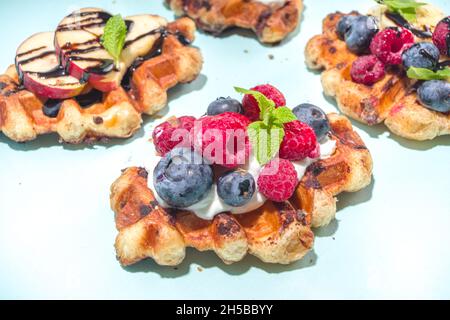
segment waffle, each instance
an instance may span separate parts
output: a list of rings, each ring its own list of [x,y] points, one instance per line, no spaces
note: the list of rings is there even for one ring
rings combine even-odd
[[[180,33],[190,42],[194,41],[196,25],[188,18],[182,18],[164,26],[171,32],[168,36],[163,39],[161,54],[146,61],[135,70],[130,81],[129,88],[121,87],[108,93],[100,94],[100,99],[93,104],[86,106],[81,105],[77,99],[70,99],[63,101],[57,118],[51,118],[45,115],[42,110],[46,100],[41,98],[19,86],[17,73],[14,66],[10,67],[4,75],[0,75],[0,129],[7,137],[18,142],[23,142],[35,139],[38,135],[56,132],[64,142],[75,144],[99,140],[103,138],[126,138],[131,136],[140,128],[142,121],[142,113],[153,115],[167,105],[167,90],[175,86],[179,83],[186,83],[194,80],[200,72],[202,65],[202,58],[199,50],[193,47],[186,46],[173,34]],[[156,38],[154,47],[161,45]]]
[[[187,15],[196,21],[199,28],[212,34],[217,35],[230,28],[235,27],[250,29],[254,31],[262,43],[276,43],[281,41],[296,28],[303,10],[303,4],[302,0],[288,0],[284,3],[279,3],[265,4],[257,1],[237,0],[165,0],[171,9],[178,15]]]
[[[176,266],[184,260],[186,247],[192,247],[202,251],[212,250],[227,264],[239,262],[249,253],[268,263],[288,264],[301,259],[312,249],[314,241],[312,228],[326,225],[334,218],[336,211],[336,196],[342,192],[356,192],[370,184],[372,172],[372,160],[369,152],[360,138],[353,130],[349,119],[335,114],[330,114],[329,118],[332,129],[331,138],[337,142],[336,152],[332,157],[317,162],[309,167],[296,192],[291,200],[283,203],[268,202],[256,211],[240,215],[220,214],[211,221],[202,220],[190,212],[174,210],[165,210],[159,206],[152,192],[147,186],[148,172],[143,168],[127,168],[122,175],[111,187],[111,206],[115,214],[116,225],[119,232],[115,244],[118,260],[122,265],[127,266],[147,258],[153,258],[159,265]]]
[[[438,136],[450,134],[450,115],[430,110],[419,104],[416,93],[414,89],[415,81],[408,78],[403,70],[399,68],[390,68],[383,79],[372,86],[368,86],[353,82],[350,75],[351,65],[358,57],[348,50],[344,41],[338,39],[336,32],[336,26],[343,14],[338,12],[327,16],[323,22],[323,33],[312,38],[308,43],[305,50],[306,62],[309,68],[319,70],[324,70],[321,77],[325,94],[335,98],[339,108],[343,113],[356,120],[369,125],[375,125],[383,122],[391,132],[405,138],[415,140],[431,140]],[[356,11],[349,14],[357,14]]]

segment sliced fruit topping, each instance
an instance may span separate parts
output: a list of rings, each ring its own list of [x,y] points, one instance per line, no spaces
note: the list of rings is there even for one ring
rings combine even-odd
[[[214,116],[206,116],[198,120],[193,131],[194,133],[193,142],[195,149],[201,151],[202,155],[212,163],[228,168],[233,168],[246,163],[250,153],[250,149],[249,138],[247,134],[247,126],[251,123],[246,117],[240,114],[231,112],[227,112]]]
[[[152,49],[154,42],[160,37],[166,24],[165,19],[150,15],[141,15],[129,17],[125,20],[127,32],[120,59],[116,66],[115,59],[111,54],[112,50],[107,46],[108,50],[101,44],[107,22],[113,16],[101,9],[91,8],[85,8],[71,14],[61,21],[57,29],[55,39],[56,47],[69,71],[74,76],[80,79],[88,79],[89,83],[95,88],[102,91],[110,91],[119,87],[122,79],[127,70],[137,58],[148,54]]]
[[[174,208],[187,208],[199,202],[207,196],[212,187],[213,181],[213,172],[211,166],[204,163],[203,158],[197,153],[189,148],[176,148],[160,160],[154,171],[154,184],[157,194],[169,205]]]
[[[306,103],[300,105],[293,109],[293,112],[298,119],[302,122],[310,126],[314,131],[316,135],[318,141],[320,141],[327,136],[331,129],[326,113],[320,108],[316,106],[311,104]]]
[[[366,56],[362,56],[355,60],[351,68],[351,77],[354,82],[363,84],[368,85],[372,85],[381,80],[385,75],[385,67],[384,63],[377,59],[377,57],[373,55]]]
[[[313,152],[317,149],[317,139],[315,134],[312,128],[306,124],[297,120],[284,124],[284,129],[285,135],[280,147],[279,156],[284,159],[295,161],[299,160],[303,160],[308,157],[314,158]]]
[[[363,54],[368,52],[369,47],[372,40],[375,35],[379,30],[377,23],[375,18],[370,16],[345,16],[341,18],[338,24],[337,32],[340,38],[345,39],[345,41],[349,50],[356,54]]]
[[[414,37],[412,33],[408,30],[403,28],[388,28],[375,35],[370,46],[372,54],[376,56],[379,60],[385,64],[390,65],[398,65],[402,63],[402,55],[404,51],[411,47],[414,43]]]
[[[266,84],[264,85],[259,85],[251,89],[251,90],[259,92],[263,94],[267,98],[271,100],[275,103],[275,107],[286,106],[286,100],[284,96],[278,89],[271,85]],[[244,115],[248,117],[252,121],[256,121],[260,119],[260,108],[257,101],[254,96],[246,94],[243,99],[243,103]]]
[[[254,178],[251,174],[243,170],[238,170],[236,171],[228,172],[223,175],[218,179],[217,186],[218,187],[217,191],[220,198],[228,205],[234,207],[241,207],[249,203],[256,191],[256,186]]]
[[[419,102],[426,107],[432,110],[445,113],[450,112],[450,83],[446,81],[438,80],[425,81],[419,88],[418,91]]]
[[[243,113],[242,104],[238,101],[229,97],[228,98],[220,97],[209,105],[207,111],[207,115],[212,116],[217,115],[228,112],[240,113],[241,114]]]
[[[69,75],[60,65],[58,57],[55,51],[54,42],[55,33],[49,32],[34,34],[22,43],[17,50],[15,62],[19,76],[25,88],[39,96],[54,99],[65,99],[79,95],[85,88],[86,84],[76,78]]]
[[[443,20],[439,22],[434,31],[433,36],[432,38],[434,43],[439,49],[442,55],[445,55],[450,57],[450,17],[447,17],[443,19]]]
[[[282,202],[291,198],[294,193],[299,181],[295,168],[291,161],[277,158],[265,165],[260,174],[257,183],[259,191],[270,200],[277,202]]]
[[[379,4],[387,6],[387,14],[398,16],[397,20],[399,18],[403,19],[398,23],[406,24],[409,22],[415,22],[417,19],[417,13],[418,15],[417,9],[427,4],[423,2],[419,2],[415,0],[374,0]]]
[[[438,65],[440,55],[439,50],[434,44],[427,42],[420,42],[415,44],[405,51],[402,56],[403,66],[404,64],[405,69],[409,69],[411,67],[433,69]]]
[[[176,147],[191,147],[191,130],[193,129],[196,119],[193,117],[185,116],[178,118],[172,118],[156,127],[153,133],[153,142],[155,146],[156,150],[160,155],[164,156]]]

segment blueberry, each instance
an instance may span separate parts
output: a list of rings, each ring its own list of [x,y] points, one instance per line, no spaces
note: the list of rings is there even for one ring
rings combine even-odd
[[[243,109],[241,104],[238,100],[230,98],[231,97],[226,98],[222,97],[216,100],[210,104],[207,111],[207,115],[212,116],[213,116],[228,112],[240,113],[241,114],[243,113]]]
[[[357,16],[353,19],[349,20],[349,24],[350,26],[347,30],[345,34],[345,39],[347,46],[349,50],[356,54],[362,54],[368,51],[372,39],[379,30],[377,24],[377,22],[375,18],[371,16]]]
[[[402,58],[403,64],[406,69],[412,67],[432,69],[436,66],[439,61],[440,55],[439,49],[433,44],[428,42],[420,42],[415,44],[410,48],[403,53]]]
[[[350,30],[352,22],[359,16],[351,15],[345,15],[338,22],[336,31],[339,38],[339,39],[344,40],[345,40],[345,34]]]
[[[425,81],[419,88],[418,93],[419,101],[426,107],[432,110],[445,113],[450,111],[450,83],[445,81],[437,80]]]
[[[248,172],[241,170],[226,173],[219,178],[217,183],[218,187],[218,194],[221,199],[227,204],[233,207],[241,207],[247,204],[252,198],[255,192],[255,181],[252,175]]]
[[[318,141],[322,140],[327,134],[331,130],[329,122],[326,114],[323,110],[316,106],[311,104],[306,103],[300,105],[293,109],[293,112],[300,121],[307,124],[315,131]]]
[[[213,172],[211,166],[205,163],[201,156],[197,153],[188,148],[175,148],[170,152],[159,162],[154,171],[154,184],[156,191],[161,198],[171,206],[175,208],[186,208],[195,204],[204,199],[212,187],[213,179]]]

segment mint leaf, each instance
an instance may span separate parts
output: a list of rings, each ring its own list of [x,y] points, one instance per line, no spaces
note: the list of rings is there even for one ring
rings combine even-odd
[[[443,68],[445,69],[434,71],[429,69],[423,68],[410,67],[407,72],[407,76],[412,79],[425,80],[445,80],[450,78],[450,69],[449,67]]]
[[[408,21],[415,22],[417,18],[417,8],[427,4],[422,2],[417,2],[414,0],[375,0],[377,3],[382,4],[387,6],[389,11],[397,13],[404,17]]]
[[[257,91],[249,90],[237,87],[234,88],[238,93],[252,95],[256,100],[260,109],[260,121],[256,121],[249,125],[247,130],[252,147],[258,161],[261,165],[265,165],[278,154],[281,144],[285,136],[284,124],[297,120],[296,116],[293,113],[288,107],[280,107],[276,108],[275,102],[269,99],[263,94]]]
[[[258,161],[261,165],[265,165],[270,161],[278,154],[280,146],[284,138],[285,134],[283,126],[279,126],[275,125],[271,127],[266,126],[263,121],[258,121],[249,125],[247,129],[250,141],[253,147],[253,151],[255,154]]]
[[[286,107],[278,107],[280,108],[276,108],[273,112],[273,117],[275,118],[275,122],[279,124],[285,124],[293,121],[298,120],[290,108]]]
[[[119,69],[120,65],[120,59],[122,51],[124,46],[127,33],[127,27],[125,22],[120,14],[112,17],[108,20],[106,24],[104,29],[104,33],[101,38],[101,43],[103,46],[114,59],[116,69]]]

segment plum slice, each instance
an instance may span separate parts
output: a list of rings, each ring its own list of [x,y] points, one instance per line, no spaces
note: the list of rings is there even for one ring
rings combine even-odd
[[[52,32],[44,32],[38,33],[30,37],[21,44],[17,50],[15,62],[19,77],[24,87],[39,96],[54,99],[65,99],[77,96],[82,93],[86,86],[82,81],[68,74],[60,64],[59,58],[55,51],[54,42],[55,34]]]
[[[116,69],[113,59],[109,53],[102,47],[101,40],[105,25],[112,15],[102,9],[92,8],[84,8],[69,15],[61,21],[56,31],[55,41],[56,49],[70,74],[79,79],[87,79],[90,85],[100,91],[107,92],[118,88],[127,70],[136,59],[149,53],[152,49],[155,42],[161,35],[167,24],[166,19],[152,15],[142,15],[132,16],[125,19],[128,29],[125,45],[121,56],[120,67]]]

